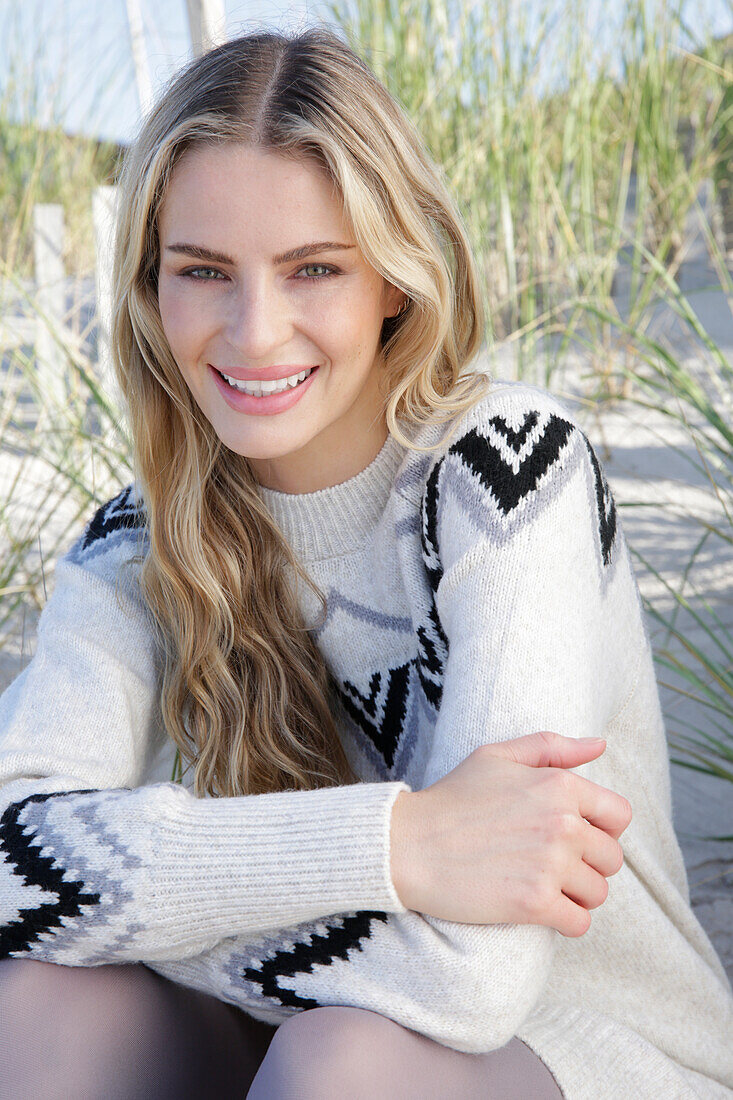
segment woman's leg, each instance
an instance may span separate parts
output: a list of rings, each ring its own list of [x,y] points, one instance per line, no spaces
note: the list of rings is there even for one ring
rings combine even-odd
[[[173,983],[141,964],[104,965],[97,967],[69,967],[27,959],[0,960],[0,1100],[133,1100],[201,1100],[212,1095],[219,1100],[242,1100],[277,1029],[255,1020],[235,1007],[199,991]]]
[[[386,1096],[398,1096],[403,1100],[526,1100],[562,1100],[563,1095],[547,1066],[517,1037],[500,1049],[484,1054],[468,1054],[449,1049],[377,1013],[357,1008],[329,1006],[304,1011],[290,1018],[279,1027],[247,1095],[247,1100],[344,1100],[374,1100]]]

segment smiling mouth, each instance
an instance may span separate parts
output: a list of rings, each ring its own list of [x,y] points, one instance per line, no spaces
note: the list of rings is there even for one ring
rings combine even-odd
[[[288,392],[302,384],[317,367],[312,367],[304,370],[287,378],[269,381],[265,380],[238,380],[230,377],[219,370],[216,371],[224,381],[235,391],[256,397],[263,397],[279,393]]]

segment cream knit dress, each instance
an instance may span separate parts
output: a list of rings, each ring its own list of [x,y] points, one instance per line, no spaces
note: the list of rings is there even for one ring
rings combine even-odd
[[[341,740],[360,782],[352,786],[224,799],[194,799],[190,776],[171,782],[175,748],[164,733],[159,710],[160,654],[136,584],[134,554],[145,549],[144,506],[134,483],[99,510],[56,567],[54,588],[39,622],[36,656],[0,698],[0,955],[86,966],[141,961],[170,979],[210,993],[273,1025],[318,1004],[369,1008],[460,1052],[498,1049],[516,1034],[548,1064],[567,1100],[709,1100],[733,1096],[733,997],[723,966],[691,909],[683,858],[672,826],[669,761],[649,642],[628,550],[609,486],[587,438],[561,403],[539,388],[497,382],[482,402],[450,424],[450,439],[432,455],[406,450],[391,435],[369,467],[338,486],[301,496],[260,489],[262,498],[328,601],[324,622],[310,590],[300,593],[306,619],[329,666]],[[629,798],[634,818],[620,839],[625,861],[583,937],[569,938],[543,925],[460,925],[404,909],[390,880],[389,817],[398,792],[425,788],[459,764],[477,746],[540,730],[608,739],[605,753],[574,771]],[[432,424],[414,433],[421,444],[441,438],[449,426]]]

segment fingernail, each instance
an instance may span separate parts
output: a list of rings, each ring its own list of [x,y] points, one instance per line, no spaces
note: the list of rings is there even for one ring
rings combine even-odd
[[[577,740],[585,743],[598,743],[606,741],[604,738],[596,737],[584,737]]]

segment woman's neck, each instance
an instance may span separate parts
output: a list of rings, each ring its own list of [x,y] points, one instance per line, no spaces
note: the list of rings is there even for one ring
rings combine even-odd
[[[351,476],[341,475],[333,485],[308,492],[290,493],[274,490],[260,485],[257,492],[285,537],[301,560],[310,562],[347,553],[364,544],[379,521],[388,499],[397,473],[405,454],[405,449],[389,434],[379,451],[368,464]]]
[[[330,488],[354,477],[372,463],[383,447],[389,435],[385,417],[380,417],[372,424],[354,431],[345,442],[342,431],[333,440],[326,429],[304,446],[284,456],[265,459],[248,459],[258,483],[264,488],[287,494],[304,494]]]

